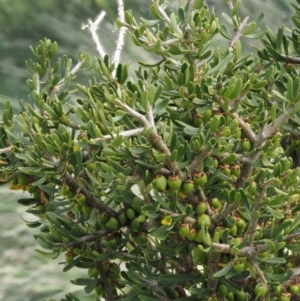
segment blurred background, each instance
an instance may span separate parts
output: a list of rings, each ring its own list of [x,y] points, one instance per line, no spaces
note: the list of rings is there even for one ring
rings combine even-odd
[[[0,0],[0,117],[6,100],[11,100],[14,108],[17,113],[20,98],[27,102],[29,92],[26,87],[25,82],[29,75],[25,67],[25,61],[33,56],[28,46],[36,47],[39,41],[45,38],[58,41],[58,55],[68,55],[76,63],[78,54],[83,51],[89,52],[93,56],[97,55],[88,31],[81,30],[81,25],[89,19],[95,19],[102,9],[106,11],[106,16],[98,31],[102,45],[107,53],[112,53],[115,46],[116,29],[113,23],[117,16],[117,0],[71,0],[67,1],[55,0]],[[33,250],[39,248],[32,235],[38,230],[27,228],[22,219],[29,220],[35,219],[26,213],[24,208],[16,203],[17,199],[25,196],[19,193],[13,192],[7,187],[1,186],[0,192],[0,300],[13,301],[38,301],[52,299],[60,300],[67,292],[73,292],[84,300],[97,300],[93,294],[89,296],[83,295],[81,288],[71,284],[69,280],[85,275],[84,271],[72,270],[64,274],[59,263],[63,261],[63,257],[54,260],[50,257],[45,258]],[[266,16],[260,25],[261,29],[268,25],[274,32],[283,24],[288,26],[292,24],[291,19],[293,9],[289,2],[284,0],[249,0],[242,2],[242,17],[250,15],[250,21],[255,19],[262,11]],[[147,59],[148,62],[157,59],[138,49],[127,38],[121,61],[126,62]],[[138,21],[140,16],[151,19],[148,9],[150,0],[124,0],[126,9],[132,9]],[[229,12],[225,0],[207,0],[209,7],[214,8],[221,23],[225,22],[220,12]],[[253,40],[247,40],[245,48],[247,52],[252,46]],[[170,0],[171,5],[177,5],[180,0]]]

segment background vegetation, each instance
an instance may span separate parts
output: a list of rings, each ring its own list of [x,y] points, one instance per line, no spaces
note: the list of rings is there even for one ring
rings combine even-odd
[[[96,55],[90,37],[86,32],[81,30],[81,25],[89,18],[94,18],[96,13],[102,9],[107,12],[107,16],[99,31],[106,50],[110,51],[114,46],[114,39],[111,34],[114,30],[113,21],[116,16],[116,2],[103,0],[66,1],[54,0],[2,0],[0,14],[0,115],[5,99],[12,99],[15,110],[17,110],[20,98],[26,101],[28,92],[25,83],[28,74],[25,67],[25,60],[32,56],[28,45],[36,46],[38,42],[46,37],[59,42],[59,54],[65,54],[76,60],[79,51],[89,51],[92,55]],[[33,301],[48,298],[50,295],[57,299],[64,295],[64,291],[75,291],[78,287],[71,285],[55,264],[51,265],[47,264],[44,258],[33,251],[32,246],[36,245],[36,241],[32,238],[33,230],[27,228],[19,216],[29,220],[29,216],[24,214],[24,208],[14,202],[6,201],[10,199],[16,199],[13,195],[2,188],[0,192],[2,201],[0,205],[0,288],[0,300],[16,301],[21,299]],[[243,3],[243,15],[259,15],[261,11],[265,12],[264,24],[268,24],[272,28],[278,28],[281,23],[289,24],[292,8],[287,1],[260,1],[254,0]],[[147,15],[148,1],[132,0],[126,2],[127,8],[131,8],[135,11],[135,15]],[[122,61],[127,61],[131,59],[137,60],[137,55],[146,55],[134,50],[129,42],[124,50]],[[226,4],[217,0],[208,2],[210,6],[215,8],[218,13],[227,10]],[[74,275],[70,275],[70,279],[74,279]],[[52,292],[58,292],[55,296]],[[56,261],[60,261],[59,257]]]

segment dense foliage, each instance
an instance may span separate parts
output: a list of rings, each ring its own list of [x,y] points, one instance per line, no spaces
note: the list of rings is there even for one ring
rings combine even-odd
[[[241,18],[239,13],[240,1],[229,2],[229,14],[222,13],[228,25],[220,25],[219,20],[202,0],[181,3],[175,10],[168,10],[165,3],[154,1],[150,8],[152,20],[142,18],[138,23],[129,10],[125,14],[125,19],[117,22],[120,27],[125,26],[135,44],[157,56],[157,63],[140,62],[134,78],[128,78],[129,64],[114,65],[108,56],[103,59],[91,59],[88,54],[80,53],[75,67],[67,56],[56,58],[57,43],[46,39],[32,49],[36,59],[25,62],[31,77],[27,82],[31,95],[31,104],[20,103],[19,114],[13,115],[10,103],[6,103],[0,127],[1,182],[10,184],[12,190],[27,190],[32,197],[17,200],[38,218],[26,224],[30,227],[39,227],[41,232],[34,237],[44,250],[41,254],[65,254],[64,273],[75,267],[86,270],[86,278],[74,279],[74,284],[83,286],[86,293],[95,293],[106,300],[165,300],[296,300],[300,288],[299,275],[300,220],[298,213],[300,208],[298,151],[300,96],[299,62],[300,44],[300,0],[294,5],[293,28],[280,27],[275,35],[271,30],[260,31],[257,27],[263,15],[254,20]],[[264,46],[254,54],[242,55],[241,37],[261,40]],[[79,70],[93,68],[88,86],[78,82],[74,74]],[[225,47],[210,47],[212,41],[223,37]],[[75,296],[68,294],[66,300],[78,300]],[[70,101],[71,97],[77,101],[75,108]]]

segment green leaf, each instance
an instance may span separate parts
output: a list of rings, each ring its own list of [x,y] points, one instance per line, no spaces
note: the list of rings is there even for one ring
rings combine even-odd
[[[226,22],[227,21],[230,25],[234,26],[234,24],[230,16],[229,16],[225,13],[223,11],[222,15]]]
[[[140,19],[145,25],[149,26],[153,26],[159,23],[161,21],[159,20],[148,20],[142,17],[140,17]]]
[[[273,264],[282,264],[286,263],[286,262],[285,258],[279,257],[272,257],[270,258],[263,262],[265,262]]]
[[[277,219],[283,219],[284,217],[284,215],[276,211],[269,206],[265,205],[265,206],[272,216]]]
[[[165,240],[167,237],[170,231],[173,227],[174,226],[161,226],[155,229],[155,230],[151,232],[151,236],[152,236],[160,240]]]
[[[226,266],[211,276],[214,278],[218,278],[223,277],[229,273],[231,271],[232,267],[232,263],[230,261]]]
[[[233,56],[233,54],[232,53],[228,53],[226,57],[221,60],[220,63],[213,67],[214,68],[209,69],[207,73],[206,74],[208,75],[220,70],[222,68],[225,66],[226,66]]]

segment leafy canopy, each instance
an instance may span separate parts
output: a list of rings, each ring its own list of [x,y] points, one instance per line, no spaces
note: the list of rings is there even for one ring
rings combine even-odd
[[[81,53],[74,68],[70,58],[56,58],[57,43],[46,39],[31,49],[35,57],[25,62],[32,77],[26,82],[31,92],[30,104],[20,103],[20,112],[13,116],[9,101],[4,111],[0,128],[1,182],[10,184],[11,190],[27,190],[31,196],[17,200],[38,218],[35,222],[26,222],[29,227],[40,227],[40,232],[35,237],[38,244],[45,250],[38,253],[55,256],[65,254],[64,273],[75,267],[88,270],[86,277],[73,280],[74,284],[83,286],[87,295],[93,291],[106,300],[182,300],[289,300],[298,294],[300,232],[298,151],[300,96],[299,62],[300,48],[300,1],[295,5],[294,28],[280,27],[276,35],[267,29],[262,31],[257,27],[263,15],[254,20],[239,16],[240,1],[229,2],[229,14],[222,13],[227,25],[220,25],[220,21],[202,0],[192,0],[169,11],[165,2],[154,1],[150,8],[154,19],[136,21],[130,11],[125,11],[125,19],[117,21],[118,26],[127,28],[134,44],[158,56],[155,65],[140,61],[134,77],[128,77],[129,64],[113,64],[109,57],[90,59],[89,55]],[[242,55],[242,38],[260,39],[264,47],[253,54]],[[75,72],[86,68],[91,74],[88,86],[76,81]],[[221,37],[227,43],[219,47],[213,42]],[[67,294],[66,300],[78,300],[73,294]]]

